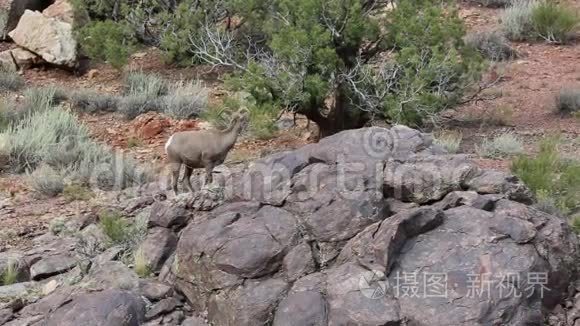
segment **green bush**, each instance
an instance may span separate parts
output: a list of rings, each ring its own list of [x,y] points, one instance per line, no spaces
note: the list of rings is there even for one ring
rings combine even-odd
[[[104,21],[94,21],[80,28],[77,33],[77,38],[83,52],[93,59],[98,60],[107,61],[115,68],[120,69],[127,64],[129,57],[135,46],[134,36],[131,30],[121,23],[116,22],[109,20]]]
[[[21,89],[24,85],[24,80],[17,72],[4,69],[0,69],[0,92],[13,91],[17,91]]]
[[[48,197],[54,197],[62,193],[64,189],[64,176],[60,173],[56,171],[51,167],[47,165],[42,165],[28,175],[28,181],[32,188],[32,189],[41,194]]]
[[[18,278],[18,268],[19,262],[15,260],[10,260],[7,265],[5,269],[0,275],[0,285],[10,285],[16,283]]]
[[[466,44],[474,48],[482,54],[483,56],[492,61],[499,61],[512,59],[517,57],[517,53],[509,44],[504,35],[497,31],[493,31],[477,32],[471,33],[466,36]]]
[[[570,8],[568,8],[550,1],[542,2],[532,10],[532,21],[535,32],[538,36],[549,42],[560,43],[564,43],[570,40],[578,26],[580,22],[578,15]]]
[[[99,224],[104,233],[110,239],[110,245],[118,245],[123,247],[127,251],[133,251],[143,240],[147,233],[147,222],[146,218],[137,218],[131,223],[118,212],[114,211],[106,211],[99,214]]]
[[[555,204],[560,210],[566,214],[576,211],[580,208],[580,162],[576,161],[562,159],[558,153],[558,140],[555,138],[546,138],[540,145],[540,151],[535,157],[523,156],[517,157],[512,163],[511,169],[537,196],[539,193],[542,198],[552,198]]]
[[[573,89],[565,88],[567,89],[562,89],[556,98],[557,108],[560,113],[567,114],[571,114],[575,113],[580,112],[580,89]]]
[[[43,87],[35,87],[27,89],[24,93],[24,102],[20,110],[21,116],[28,116],[36,112],[49,109],[53,106],[59,104],[68,98],[68,97],[63,90],[55,86],[47,86]]]
[[[119,102],[118,111],[126,117],[124,118],[131,120],[144,113],[152,111],[162,111],[163,105],[162,101],[158,98],[151,97],[145,94],[134,94],[123,97]]]

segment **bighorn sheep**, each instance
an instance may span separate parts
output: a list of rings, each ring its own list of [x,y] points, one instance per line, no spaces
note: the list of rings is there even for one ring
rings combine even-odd
[[[181,165],[185,165],[185,171],[184,178],[185,184],[189,191],[193,193],[193,189],[190,180],[191,175],[194,168],[205,168],[206,174],[205,184],[207,185],[213,181],[212,174],[214,167],[223,163],[228,153],[234,145],[245,121],[247,117],[243,111],[239,110],[233,114],[229,127],[224,130],[205,130],[177,132],[170,137],[165,146],[166,153],[171,172],[172,186],[174,193],[178,193],[177,187]]]

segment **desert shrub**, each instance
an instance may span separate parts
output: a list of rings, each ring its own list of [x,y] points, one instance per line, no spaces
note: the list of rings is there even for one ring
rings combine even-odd
[[[131,223],[119,213],[115,211],[109,211],[99,213],[99,224],[104,233],[110,240],[110,245],[118,245],[123,247],[128,252],[133,251],[143,240],[147,233],[147,223],[146,218],[137,218]]]
[[[54,197],[58,195],[63,192],[64,186],[64,178],[62,174],[55,170],[51,167],[47,165],[41,165],[28,175],[28,182],[34,191],[48,197]]]
[[[74,92],[70,97],[71,104],[72,108],[78,110],[82,112],[92,113],[101,112],[112,112],[116,111],[119,99],[115,96],[107,94],[103,94],[92,90],[83,90]]]
[[[466,44],[476,49],[485,57],[493,61],[499,61],[512,59],[516,57],[517,55],[516,51],[511,47],[504,35],[497,31],[488,31],[484,32],[477,32],[471,33],[466,36]]]
[[[444,132],[437,135],[434,140],[434,143],[442,147],[450,153],[458,153],[462,139],[462,134],[457,132]]]
[[[160,98],[151,97],[145,94],[132,94],[124,97],[119,101],[118,112],[124,115],[126,119],[133,119],[141,114],[152,111],[161,111],[164,105]]]
[[[142,171],[131,158],[120,155],[114,155],[111,150],[91,140],[87,128],[76,120],[76,117],[69,112],[59,107],[55,107],[50,110],[44,110],[28,116],[10,127],[3,135],[7,140],[6,151],[8,155],[8,163],[14,171],[19,172],[36,169],[40,164],[46,164],[76,181],[87,184],[92,182],[101,189],[122,188],[148,181],[150,177],[147,171]]]
[[[99,224],[105,235],[115,244],[120,244],[126,241],[130,236],[130,225],[128,221],[122,217],[119,213],[115,212],[104,212],[99,215]]]
[[[3,97],[4,98],[0,98],[0,132],[5,130],[15,121],[17,117],[16,111],[16,104],[12,101],[8,99]]]
[[[24,102],[20,110],[20,114],[23,116],[27,116],[39,111],[50,109],[51,107],[60,103],[68,98],[65,92],[61,89],[55,86],[49,86],[28,88],[24,93]]]
[[[561,43],[565,43],[572,37],[574,32],[580,23],[580,19],[576,13],[572,9],[550,1],[542,1],[539,5],[535,6],[532,12],[532,23],[536,34],[542,38],[549,42]]]
[[[514,0],[511,6],[505,9],[501,16],[502,28],[504,33],[509,40],[520,41],[525,40],[534,36],[534,29],[533,18],[532,18],[534,10],[539,4],[539,2],[535,0]]]
[[[490,140],[488,138],[484,139],[483,143],[477,149],[478,154],[484,157],[493,158],[499,158],[506,157],[522,153],[524,149],[522,142],[516,135],[510,132],[506,132]]]
[[[63,194],[64,198],[68,201],[86,201],[92,198],[93,194],[90,189],[83,185],[76,183],[66,185],[63,189]]]
[[[0,275],[0,285],[9,285],[13,284],[17,282],[18,274],[18,266],[19,262],[15,260],[10,260],[5,268]]]
[[[580,111],[580,89],[571,89],[567,88],[565,89],[561,89],[559,93],[556,98],[558,112],[565,114],[572,114]]]
[[[140,249],[135,251],[134,256],[134,269],[137,274],[138,275],[143,278],[146,278],[150,276],[152,272],[149,261],[148,260],[144,252]]]
[[[543,140],[540,145],[539,153],[534,157],[522,155],[517,157],[512,163],[511,168],[512,172],[516,175],[537,195],[542,198],[551,198],[557,208],[559,208],[563,213],[568,214],[578,210],[580,206],[580,162],[572,160],[566,160],[561,158],[558,153],[558,139],[552,137]]]
[[[159,97],[167,94],[169,90],[170,85],[160,76],[155,74],[148,74],[141,72],[129,72],[124,78],[124,93],[127,95],[145,95],[148,97]]]
[[[0,92],[11,91],[16,91],[21,89],[25,85],[24,80],[17,72],[5,69],[0,69]]]
[[[493,125],[504,126],[510,125],[512,123],[514,111],[513,113],[513,107],[504,105],[503,106],[499,106],[488,112],[484,118],[486,123]]]
[[[200,116],[207,108],[208,102],[208,90],[198,82],[189,81],[191,82],[181,82],[177,83],[171,87],[167,95],[164,96],[162,100],[164,113],[176,119],[186,119]]]
[[[93,21],[79,28],[76,37],[83,52],[93,59],[105,61],[109,63],[115,68],[120,69],[127,64],[130,55],[135,45],[134,35],[130,29],[122,23],[116,22],[109,20],[103,21]]]
[[[55,109],[51,110],[46,110],[30,115],[11,127],[8,131],[10,146],[11,165],[18,171],[31,170],[35,169],[38,164],[46,160],[46,156],[53,156],[56,148],[66,141],[77,142],[88,142],[88,133],[85,127],[79,124],[74,116],[62,109]],[[67,165],[76,162],[67,162]]]

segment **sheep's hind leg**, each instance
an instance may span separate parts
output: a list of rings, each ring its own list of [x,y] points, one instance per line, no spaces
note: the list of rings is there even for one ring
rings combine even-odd
[[[179,175],[181,164],[179,163],[172,163],[170,168],[171,170],[171,178],[172,188],[176,196],[178,193],[178,187]]]
[[[194,192],[193,188],[191,184],[191,180],[190,180],[193,169],[193,168],[187,165],[185,166],[184,181],[186,186],[188,190],[192,193]]]

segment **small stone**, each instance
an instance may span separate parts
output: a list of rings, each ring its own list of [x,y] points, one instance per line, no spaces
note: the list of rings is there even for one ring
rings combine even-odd
[[[43,295],[46,296],[50,294],[55,291],[60,284],[59,283],[57,280],[51,280],[51,281],[47,283],[43,286],[42,291]]]

